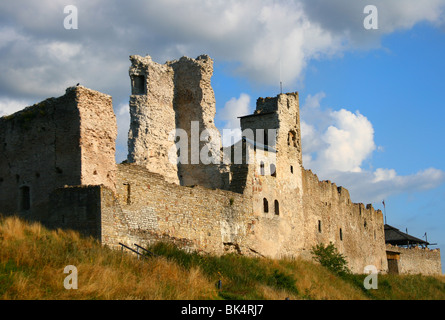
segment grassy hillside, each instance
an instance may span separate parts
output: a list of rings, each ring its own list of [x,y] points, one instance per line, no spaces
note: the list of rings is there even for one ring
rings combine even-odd
[[[224,299],[338,299],[342,300],[375,299],[445,299],[445,277],[403,276],[379,275],[379,288],[375,290],[364,290],[363,285],[364,276],[356,275],[339,277],[317,264],[299,259],[293,260],[276,260],[248,258],[235,255],[217,257],[186,253],[166,244],[159,244],[151,248],[158,256],[139,260],[130,254],[114,251],[102,246],[94,240],[80,237],[77,233],[68,231],[49,231],[37,223],[29,224],[15,217],[0,218],[0,299],[150,299],[189,300]],[[64,286],[64,280],[68,275],[63,272],[67,264],[76,266],[78,273],[78,290],[67,290]],[[221,280],[221,289],[216,285]]]

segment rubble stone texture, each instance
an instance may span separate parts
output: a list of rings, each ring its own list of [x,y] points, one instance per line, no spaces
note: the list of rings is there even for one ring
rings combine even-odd
[[[213,144],[209,151],[219,163],[221,157],[220,152],[221,143],[219,133],[214,124],[214,118],[216,113],[214,92],[211,86],[211,77],[213,73],[213,60],[205,54],[195,59],[184,57],[178,60],[167,62],[163,65],[153,62],[150,57],[130,56],[132,64],[130,71],[133,91],[130,100],[130,113],[131,117],[129,137],[129,150],[128,161],[145,167],[152,172],[161,173],[168,181],[184,185],[200,185],[213,188],[221,187],[221,179],[218,165],[209,165],[203,162],[200,153],[209,142]],[[175,147],[175,142],[187,147],[178,151]],[[203,131],[211,133],[210,139],[202,135]],[[138,87],[142,81],[143,87],[141,91]],[[176,130],[182,130],[178,134]]]

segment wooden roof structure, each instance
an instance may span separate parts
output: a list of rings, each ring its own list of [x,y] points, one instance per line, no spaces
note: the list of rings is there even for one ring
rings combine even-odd
[[[388,244],[400,246],[418,245],[422,245],[426,246],[430,244],[427,241],[417,238],[406,233],[402,232],[398,229],[387,224],[384,225],[385,237],[385,243]]]

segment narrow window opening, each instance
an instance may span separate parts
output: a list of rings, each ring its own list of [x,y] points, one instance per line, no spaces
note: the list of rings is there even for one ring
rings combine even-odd
[[[261,162],[260,165],[260,175],[264,176],[265,174],[264,162]]]
[[[21,211],[25,211],[30,210],[31,206],[30,192],[30,188],[27,186],[23,186],[19,188],[20,200],[20,209]]]
[[[270,167],[270,172],[272,177],[276,177],[276,166],[273,164],[271,164]]]
[[[339,233],[341,242],[343,239],[342,229],[340,227],[340,232]]]
[[[318,220],[318,232],[321,233],[322,231],[321,220]]]
[[[263,207],[264,213],[268,213],[269,211],[268,200],[265,198],[263,198]]]
[[[124,184],[126,193],[125,197],[125,201],[127,205],[130,205],[131,203],[131,185],[128,183],[126,183]]]
[[[289,146],[293,145],[291,146],[297,147],[296,134],[294,131],[290,131],[288,134],[288,146]]]
[[[293,175],[293,166],[290,166],[290,170]]]
[[[279,204],[278,200],[275,200],[274,203],[275,215],[279,215]]]
[[[133,76],[133,80],[132,93],[134,95],[138,95],[145,94],[145,76],[140,75],[138,76]]]

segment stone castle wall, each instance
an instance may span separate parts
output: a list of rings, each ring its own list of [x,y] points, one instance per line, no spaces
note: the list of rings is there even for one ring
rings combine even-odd
[[[232,244],[245,243],[242,239],[248,237],[250,220],[252,219],[251,207],[242,195],[228,191],[218,190],[212,190],[199,186],[191,187],[181,186],[166,181],[161,175],[150,172],[145,168],[137,165],[118,165],[118,173],[116,182],[117,190],[117,196],[109,194],[106,201],[112,204],[107,214],[120,216],[119,227],[109,228],[110,232],[104,232],[103,237],[104,244],[115,245],[117,240],[132,245],[136,240],[138,244],[148,244],[160,239],[172,240],[190,249],[217,254],[222,254],[232,248]],[[239,249],[244,252],[248,251],[247,246]],[[121,230],[115,235],[115,230]]]
[[[412,274],[433,275],[442,274],[441,260],[440,255],[440,249],[432,249],[424,248],[417,246],[410,248],[399,247],[399,246],[386,245],[386,250],[389,252],[394,253],[394,252],[398,253],[398,272],[401,274]]]

